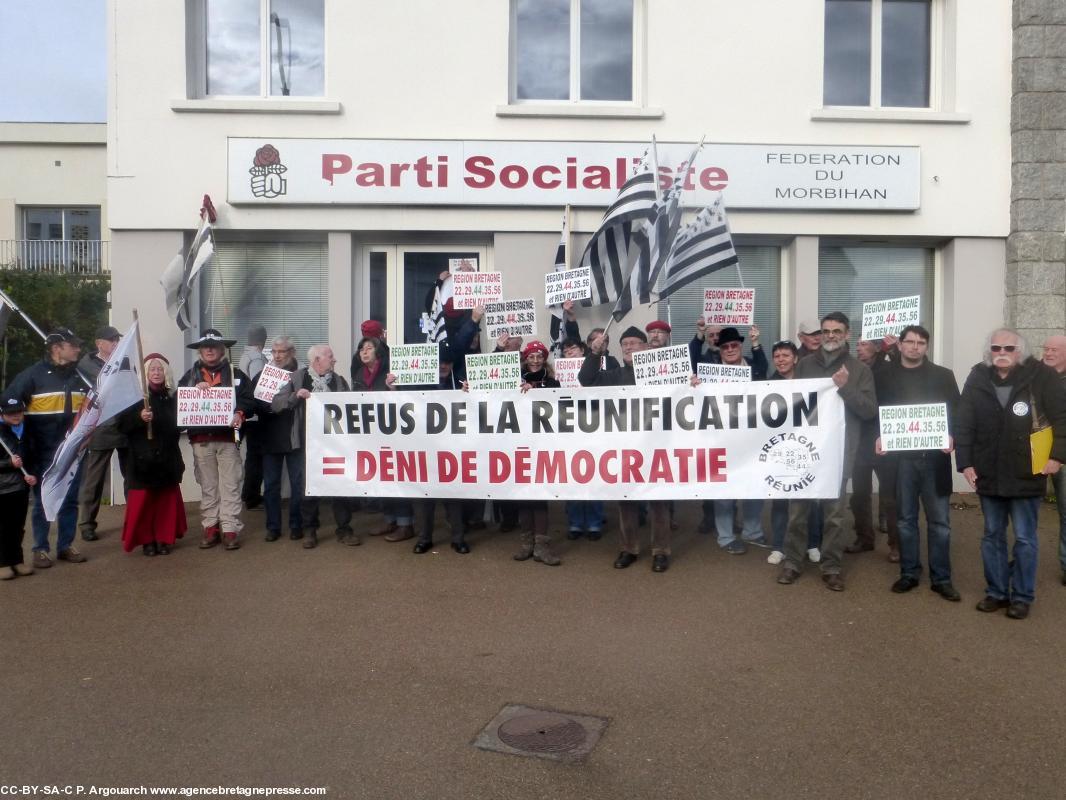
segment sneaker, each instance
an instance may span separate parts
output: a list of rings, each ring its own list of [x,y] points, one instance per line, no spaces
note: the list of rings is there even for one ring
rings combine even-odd
[[[742,541],[734,539],[726,545],[722,547],[722,550],[730,554],[737,555],[746,553],[747,549],[746,545]]]
[[[807,551],[808,560],[812,563],[819,563],[821,559],[821,554],[819,548],[809,548]]]
[[[767,558],[767,562],[772,565],[778,565],[783,561],[784,557],[784,553],[778,550],[774,550]]]
[[[36,569],[45,569],[50,568],[53,564],[53,562],[46,551],[35,550],[33,553],[33,567]]]
[[[57,556],[58,560],[63,560],[72,563],[82,563],[87,561],[87,558],[74,547],[71,546],[59,552]]]

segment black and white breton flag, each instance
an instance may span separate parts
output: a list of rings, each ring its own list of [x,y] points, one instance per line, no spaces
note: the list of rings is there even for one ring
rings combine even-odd
[[[557,357],[561,357],[561,347],[564,337],[563,312],[562,303],[550,306],[551,319],[550,324],[551,349]],[[556,252],[554,267],[555,272],[564,272],[567,266],[566,253],[569,234],[568,226],[569,208],[564,215],[561,237]]]
[[[448,335],[445,323],[445,305],[453,296],[453,285],[450,275],[436,287],[428,322],[425,331],[427,337],[425,343],[439,343],[447,340]]]
[[[678,233],[659,280],[659,298],[663,299],[688,284],[715,271],[738,263],[738,257],[731,236],[722,200],[720,196],[713,206],[703,208],[693,221]]]
[[[632,260],[631,250],[633,232],[642,228],[654,217],[656,206],[655,180],[645,158],[638,167],[637,171],[621,188],[618,195],[605,214],[599,227],[588,243],[578,264],[583,267],[590,267],[592,283],[592,297],[581,302],[586,306],[616,302],[625,289]]]
[[[193,320],[189,300],[196,280],[204,266],[211,262],[215,253],[212,228],[206,212],[202,212],[198,230],[186,256],[180,250],[163,272],[160,282],[164,290],[165,302],[168,312],[183,332],[192,328]]]

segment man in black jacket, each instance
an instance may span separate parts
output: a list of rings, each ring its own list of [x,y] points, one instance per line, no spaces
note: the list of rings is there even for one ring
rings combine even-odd
[[[950,497],[952,489],[951,458],[952,445],[942,451],[933,449],[902,451],[885,455],[879,435],[874,445],[878,458],[887,460],[888,471],[894,472],[900,552],[900,578],[892,585],[892,591],[898,593],[908,592],[919,585],[922,570],[918,518],[919,500],[925,512],[931,589],[947,600],[957,602],[961,597],[952,584],[950,556]],[[898,342],[899,360],[885,361],[874,372],[879,406],[904,405],[947,404],[948,436],[953,432],[960,396],[953,372],[932,362],[927,357],[930,334],[923,326],[912,325],[903,329]]]
[[[985,521],[981,549],[987,586],[986,597],[977,604],[978,611],[993,612],[1007,607],[1007,617],[1024,620],[1034,599],[1038,552],[1037,525],[1039,506],[1049,475],[1057,474],[1066,458],[1066,394],[1054,370],[1028,355],[1027,341],[1012,329],[997,329],[987,339],[984,361],[974,366],[963,388],[955,435],[956,466],[979,496]],[[1048,462],[1034,471],[1030,436],[1033,431],[1050,426],[1054,436]],[[1008,521],[1014,526],[1014,548],[1008,559],[1006,532]]]
[[[180,387],[196,387],[202,391],[209,388],[234,387],[234,411],[229,426],[194,427],[187,430],[194,457],[194,475],[201,488],[201,524],[204,531],[200,549],[211,548],[223,542],[226,550],[239,550],[238,535],[243,526],[240,516],[243,472],[236,432],[255,409],[252,381],[225,357],[226,349],[234,344],[236,340],[226,340],[217,329],[205,329],[200,339],[186,346],[199,351],[199,358],[179,382]]]
[[[265,394],[256,399],[264,480],[263,504],[266,512],[266,542],[276,542],[281,536],[281,479],[283,467],[287,470],[290,488],[289,539],[296,540],[303,538],[303,523],[300,509],[304,478],[303,444],[294,425],[295,410],[288,407],[275,412]],[[298,368],[294,344],[289,336],[279,336],[272,341],[270,366],[287,371],[292,375]],[[265,366],[255,380],[256,392],[260,391],[260,384],[265,373]]]

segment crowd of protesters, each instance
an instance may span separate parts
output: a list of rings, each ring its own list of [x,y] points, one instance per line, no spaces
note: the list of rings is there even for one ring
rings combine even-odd
[[[1051,476],[1059,512],[1061,581],[1066,585],[1066,478],[1060,468],[1066,457],[1066,335],[1047,339],[1041,361],[1030,355],[1026,340],[1014,330],[996,329],[986,339],[982,361],[973,367],[960,392],[952,372],[929,360],[929,330],[910,324],[897,337],[847,344],[852,333],[849,317],[833,312],[799,324],[798,342],[774,341],[767,357],[756,325],[746,331],[697,322],[689,347],[693,386],[700,362],[750,366],[752,380],[831,379],[845,407],[844,468],[835,498],[771,501],[768,537],[763,526],[764,500],[750,499],[703,501],[700,533],[714,533],[719,547],[732,556],[763,547],[781,585],[796,583],[809,562],[830,591],[844,591],[844,555],[874,551],[877,529],[888,533],[888,557],[901,571],[890,590],[901,594],[920,586],[923,571],[919,513],[925,514],[929,587],[949,602],[961,600],[952,580],[950,551],[952,462],[978,496],[985,520],[981,551],[987,588],[976,609],[1023,620],[1035,598],[1038,510]],[[263,505],[267,543],[282,538],[282,474],[289,484],[288,537],[309,549],[319,545],[321,500],[330,504],[336,541],[352,546],[363,543],[352,523],[358,499],[320,498],[305,494],[305,403],[314,393],[396,391],[382,324],[370,319],[362,324],[348,379],[337,373],[332,347],[320,342],[301,353],[288,335],[272,339],[267,360],[265,328],[251,328],[239,367],[227,357],[235,341],[210,328],[188,346],[198,354],[192,366],[176,383],[167,356],[154,352],[144,358],[145,399],[94,432],[76,477],[56,514],[55,558],[77,564],[87,559],[73,543],[78,529],[86,541],[97,540],[97,515],[112,453],[117,453],[126,499],[122,546],[148,556],[167,555],[188,529],[180,486],[184,472],[176,387],[233,387],[233,415],[226,425],[185,429],[201,494],[199,548],[241,548],[244,509]],[[0,400],[0,581],[52,567],[50,527],[41,504],[41,478],[120,335],[113,327],[98,330],[94,351],[82,357],[82,341],[69,329],[54,330],[45,340],[45,358],[13,378]],[[552,503],[532,498],[492,504],[493,515],[482,500],[384,498],[366,505],[380,510],[384,520],[368,534],[395,543],[415,538],[414,554],[432,550],[437,504],[442,504],[454,552],[470,553],[467,534],[496,519],[501,531],[518,530],[517,560],[560,565],[549,534]],[[664,320],[626,328],[619,337],[620,362],[609,354],[607,333],[598,327],[582,339],[573,305],[566,303],[557,354],[584,359],[577,379],[583,387],[634,385],[633,354],[669,344],[673,331]],[[626,570],[640,559],[641,528],[650,520],[652,571],[665,572],[671,565],[674,518],[672,501],[617,502],[620,549],[613,567]],[[885,452],[880,436],[878,406],[934,403],[948,406],[949,448]],[[445,306],[438,390],[464,391],[466,355],[479,350],[484,308],[461,311]],[[503,334],[495,348],[520,352],[522,392],[558,386],[548,345]],[[567,538],[598,540],[609,522],[602,500],[566,502]],[[269,364],[289,377],[268,401],[255,391]],[[1035,468],[1030,440],[1038,432],[1049,433],[1050,456]],[[32,554],[26,562],[22,543],[32,493]],[[877,522],[873,512],[873,475],[879,487]]]

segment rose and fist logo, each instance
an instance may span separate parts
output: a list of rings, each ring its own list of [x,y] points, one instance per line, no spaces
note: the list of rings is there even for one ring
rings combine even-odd
[[[276,148],[269,143],[257,149],[254,159],[254,165],[248,170],[251,176],[251,190],[255,197],[275,198],[286,193],[287,181],[281,176],[288,168],[280,163],[280,154]]]

